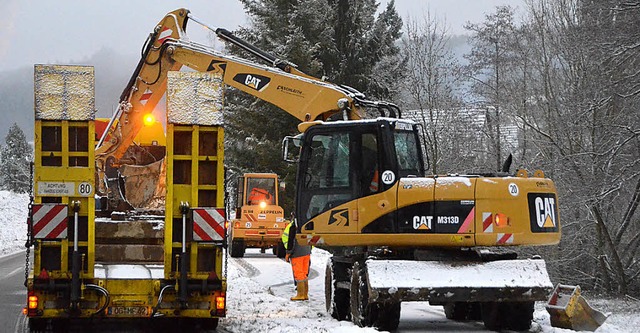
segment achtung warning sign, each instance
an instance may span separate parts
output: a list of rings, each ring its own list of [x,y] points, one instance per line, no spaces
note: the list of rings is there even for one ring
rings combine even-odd
[[[93,185],[89,183],[85,182],[80,183],[70,182],[37,182],[37,194],[40,196],[80,196],[85,197],[93,195]]]

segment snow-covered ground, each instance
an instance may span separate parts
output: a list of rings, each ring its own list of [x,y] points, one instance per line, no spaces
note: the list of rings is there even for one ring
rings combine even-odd
[[[244,259],[228,258],[228,310],[227,317],[221,321],[220,328],[230,332],[324,332],[349,333],[378,332],[374,329],[357,327],[350,322],[333,320],[325,311],[324,298],[324,272],[329,253],[315,248],[312,255],[312,272],[310,278],[310,300],[306,302],[293,302],[288,299],[294,295],[290,265],[283,261],[267,254],[260,254],[258,250],[249,249]],[[29,199],[27,195],[0,191],[0,255],[23,251],[26,238],[26,219]],[[400,326],[398,332],[436,332],[483,331],[483,325],[479,322],[459,323],[446,320],[441,307],[429,306],[428,303],[403,303]],[[605,323],[596,332],[602,333],[625,332],[640,332],[640,302],[630,299],[605,300],[601,299],[589,299],[589,303],[596,308],[611,314]],[[550,325],[549,315],[544,308],[544,303],[537,303],[534,322],[529,332],[557,333],[574,332],[569,330],[555,328]]]
[[[2,255],[24,250],[26,239],[27,226],[26,222],[28,213],[29,196],[26,194],[17,194],[6,191],[0,191],[0,255]]]

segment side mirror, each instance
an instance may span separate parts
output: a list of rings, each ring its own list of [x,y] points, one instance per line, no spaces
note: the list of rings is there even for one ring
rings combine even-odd
[[[288,136],[283,139],[282,146],[282,156],[284,161],[291,163],[297,163],[299,160],[301,141],[301,136],[297,136],[293,137],[292,136]]]

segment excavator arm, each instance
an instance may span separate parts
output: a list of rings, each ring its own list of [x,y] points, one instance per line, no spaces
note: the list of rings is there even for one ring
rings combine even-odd
[[[197,71],[217,73],[222,75],[224,83],[277,106],[302,121],[325,120],[338,113],[343,119],[361,119],[361,107],[391,107],[383,102],[375,102],[364,100],[364,95],[352,88],[337,85],[317,79],[298,70],[295,65],[279,59],[236,37],[226,30],[207,27],[222,39],[246,50],[269,64],[263,65],[230,55],[226,55],[207,46],[190,41],[186,36],[186,26],[189,19],[201,24],[198,20],[192,17],[187,9],[179,9],[167,14],[158,24],[147,40],[142,52],[142,58],[122,94],[117,112],[113,116],[96,149],[96,161],[99,170],[104,170],[107,159],[118,160],[122,157],[143,125],[143,117],[152,111],[165,93],[167,75],[168,71],[175,71],[185,66]]]

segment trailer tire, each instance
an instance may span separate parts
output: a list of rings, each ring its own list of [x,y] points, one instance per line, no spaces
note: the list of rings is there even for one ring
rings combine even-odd
[[[205,319],[201,319],[200,322],[200,330],[204,332],[213,331],[217,329],[219,322],[219,318],[207,318]]]
[[[327,312],[335,319],[341,321],[350,319],[350,295],[349,290],[345,289],[337,288],[337,282],[336,276],[334,273],[335,269],[341,269],[336,264],[334,268],[333,260],[329,260],[327,263],[325,273],[325,303]]]
[[[510,302],[505,305],[506,314],[504,318],[504,328],[517,331],[523,331],[527,330],[531,327],[531,323],[533,319],[534,306],[534,302]]]
[[[43,333],[47,331],[47,319],[35,318],[29,318],[28,320],[28,324],[29,332],[32,333]]]
[[[231,257],[236,258],[240,258],[244,256],[245,250],[246,249],[243,241],[241,240],[233,240],[231,243],[231,249],[230,253]]]
[[[60,333],[69,331],[69,320],[65,318],[50,319],[38,318],[29,318],[28,325],[28,332],[33,333],[55,333],[60,332]]]

